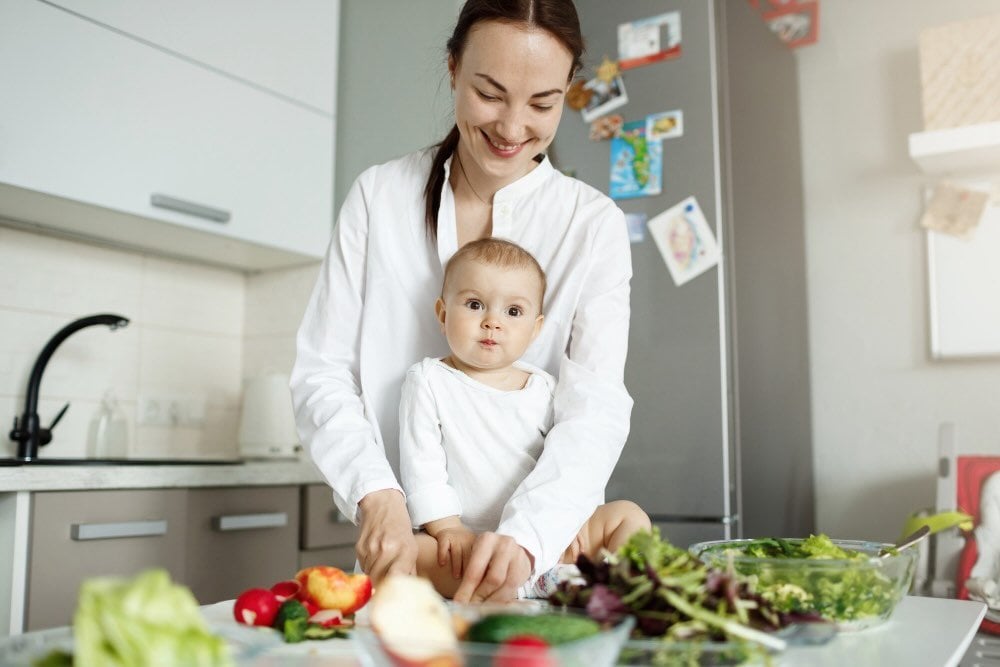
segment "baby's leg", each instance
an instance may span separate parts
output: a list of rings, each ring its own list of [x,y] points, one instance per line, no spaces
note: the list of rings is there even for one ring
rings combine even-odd
[[[577,554],[584,553],[592,561],[598,560],[602,549],[613,552],[628,541],[629,537],[640,530],[650,530],[651,524],[650,519],[638,505],[630,501],[615,501],[599,506],[564,553],[561,562],[574,564]]]
[[[424,532],[420,532],[415,535],[418,551],[416,568],[418,576],[429,579],[439,594],[448,599],[452,598],[462,581],[453,577],[450,562],[442,567],[438,562],[438,544],[436,539]]]

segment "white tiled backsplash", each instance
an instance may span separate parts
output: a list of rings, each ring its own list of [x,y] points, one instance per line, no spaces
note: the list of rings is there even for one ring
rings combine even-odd
[[[89,428],[107,389],[114,392],[129,422],[129,455],[135,457],[230,458],[238,455],[236,437],[244,380],[268,370],[289,371],[294,357],[294,336],[318,270],[318,264],[251,275],[56,238],[0,226],[0,431],[3,435],[0,456],[14,456],[17,445],[5,437],[14,417],[23,413],[25,388],[31,367],[44,344],[59,328],[79,317],[102,312],[118,313],[132,320],[127,328],[115,331],[99,326],[77,331],[58,348],[44,372],[38,413],[46,426],[66,401],[71,407],[55,429],[52,443],[42,449],[41,457],[84,457]],[[205,398],[205,423],[197,427],[137,425],[138,398],[145,395],[191,396]]]

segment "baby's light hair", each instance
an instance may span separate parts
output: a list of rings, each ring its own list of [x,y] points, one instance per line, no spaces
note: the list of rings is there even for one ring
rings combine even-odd
[[[455,267],[463,262],[474,261],[502,268],[526,268],[534,270],[538,277],[540,285],[539,300],[539,308],[541,312],[546,288],[546,279],[544,271],[532,254],[517,244],[507,240],[495,237],[487,237],[465,244],[449,260],[445,265],[442,289],[442,297],[447,287],[449,278]]]

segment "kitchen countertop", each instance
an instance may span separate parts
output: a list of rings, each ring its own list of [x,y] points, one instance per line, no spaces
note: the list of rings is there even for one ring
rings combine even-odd
[[[324,479],[310,459],[276,459],[272,460],[258,460],[229,464],[108,465],[31,465],[0,467],[0,492],[92,490],[245,486],[265,486],[322,483]]]

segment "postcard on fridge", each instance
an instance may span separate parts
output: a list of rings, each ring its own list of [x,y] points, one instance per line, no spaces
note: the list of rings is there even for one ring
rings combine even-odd
[[[705,218],[695,197],[691,196],[650,220],[647,225],[647,230],[654,240],[676,285],[680,286],[716,265],[720,260],[720,250],[710,226]]]
[[[668,59],[679,57],[681,53],[681,20],[679,11],[670,12],[618,25],[618,33],[619,69],[625,70]]]

